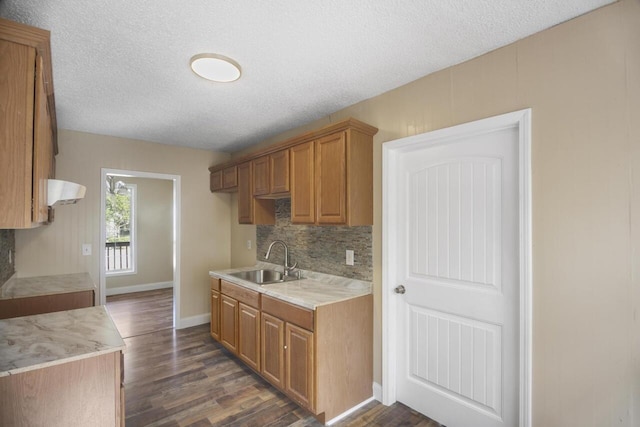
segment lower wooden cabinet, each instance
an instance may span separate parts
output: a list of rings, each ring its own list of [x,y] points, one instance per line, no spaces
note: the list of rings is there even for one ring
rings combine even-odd
[[[76,292],[64,293],[49,295],[43,295],[31,297],[4,299],[0,301],[0,319],[4,319],[32,315],[48,313],[90,307],[94,306],[94,290],[85,290]]]
[[[235,354],[237,354],[238,330],[237,320],[238,306],[238,301],[223,294],[220,300],[220,317],[221,321],[220,338],[220,342],[228,349]]]
[[[239,303],[238,308],[238,354],[239,358],[256,371],[260,372],[260,311],[243,303]]]
[[[270,315],[266,313],[262,313],[261,326],[261,334],[262,338],[261,349],[262,366],[261,373],[265,378],[275,386],[281,389],[285,389],[285,322],[277,317]]]
[[[210,333],[213,338],[219,341],[220,339],[220,279],[211,278],[211,308],[210,329]]]
[[[313,333],[289,323],[287,323],[285,329],[285,370],[286,374],[285,391],[303,406],[309,409],[313,412],[315,404],[314,397],[314,338]]]

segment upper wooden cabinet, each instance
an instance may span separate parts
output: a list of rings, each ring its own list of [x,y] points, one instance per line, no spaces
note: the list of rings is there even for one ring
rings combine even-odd
[[[253,173],[252,162],[247,162],[237,166],[238,176],[238,222],[241,224],[275,224],[275,206],[273,200],[257,199],[253,197]]]
[[[272,199],[291,197],[292,223],[301,224],[336,225],[371,225],[373,220],[373,137],[378,129],[353,119],[349,119],[267,147],[261,150],[224,164],[209,168],[213,182],[219,180],[216,175],[232,166],[238,166],[238,191],[244,193],[238,197],[238,209],[246,215],[239,215],[239,222],[260,224],[255,217],[251,220],[251,198]],[[250,164],[250,169],[241,174],[240,166]],[[242,178],[250,173],[250,183],[243,183]],[[212,185],[212,191],[225,191],[213,189],[220,187]]]
[[[210,190],[213,192],[233,192],[237,191],[238,182],[237,179],[237,166],[233,166],[214,172],[210,174]]]
[[[47,180],[54,177],[54,157],[57,153],[55,107],[51,67],[51,61],[48,31],[0,19],[0,153],[0,228],[28,228],[48,222],[47,189]]]

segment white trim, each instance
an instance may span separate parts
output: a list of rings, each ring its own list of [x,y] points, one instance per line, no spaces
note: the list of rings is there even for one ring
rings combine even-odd
[[[176,326],[175,329],[182,329],[209,323],[211,318],[211,313],[205,313],[181,319],[180,320],[179,326]]]
[[[325,425],[328,426],[333,424],[348,416],[359,409],[376,399],[373,396],[362,402],[342,413],[330,420],[325,422]]]
[[[106,239],[104,223],[105,223],[105,209],[104,211],[106,191],[105,184],[107,175],[116,175],[128,177],[162,179],[173,181],[173,284],[173,328],[181,328],[180,309],[180,289],[181,285],[180,266],[180,250],[181,232],[180,227],[181,221],[180,217],[181,207],[181,177],[178,175],[115,169],[101,168],[101,179],[100,186],[101,190],[100,209],[100,248],[104,248]],[[100,250],[99,263],[99,278],[100,304],[104,305],[106,302],[106,286],[105,261],[102,250]]]
[[[382,402],[382,388],[381,384],[374,382],[373,385],[373,398],[378,401],[381,402]]]
[[[396,334],[396,300],[393,293],[397,259],[393,250],[396,244],[396,237],[392,228],[396,221],[397,196],[393,190],[396,185],[398,154],[422,149],[426,146],[433,146],[445,144],[455,138],[467,137],[481,134],[503,128],[519,128],[519,180],[520,266],[520,378],[519,427],[531,427],[532,383],[532,248],[531,179],[531,108],[518,111],[388,142],[383,144],[383,184],[382,313],[382,404],[390,405],[396,402],[396,359],[397,355]]]
[[[125,294],[140,292],[155,290],[164,289],[173,287],[173,282],[156,282],[158,283],[141,284],[137,285],[109,288],[106,289],[106,296]]]

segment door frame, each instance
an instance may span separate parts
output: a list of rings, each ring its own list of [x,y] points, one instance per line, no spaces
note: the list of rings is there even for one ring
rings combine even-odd
[[[531,427],[532,343],[532,254],[531,169],[531,108],[518,111],[395,140],[383,144],[382,185],[383,189],[382,248],[382,404],[390,405],[396,402],[396,382],[397,342],[395,333],[397,326],[396,296],[393,291],[397,275],[396,267],[398,260],[394,249],[399,241],[394,229],[399,216],[398,207],[398,196],[396,190],[399,158],[401,154],[455,141],[460,138],[473,136],[502,129],[514,128],[518,129],[519,219],[519,259],[520,263],[519,282],[520,307],[519,318],[519,387],[520,391],[519,414],[519,427]]]
[[[127,170],[105,168],[101,168],[101,176],[100,235],[100,251],[99,262],[100,266],[99,275],[100,304],[106,304],[106,282],[105,257],[102,251],[106,243],[105,216],[106,186],[104,185],[107,175],[116,175],[126,177],[160,179],[173,181],[173,189],[172,210],[173,214],[172,227],[173,241],[172,245],[173,277],[173,329],[180,329],[180,226],[181,186],[180,181],[181,177],[177,175]]]

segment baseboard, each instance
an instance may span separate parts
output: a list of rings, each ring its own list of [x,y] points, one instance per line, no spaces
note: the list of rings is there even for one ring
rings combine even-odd
[[[189,317],[180,319],[176,326],[176,329],[182,329],[186,328],[200,325],[205,324],[210,322],[210,313],[201,314]]]
[[[362,407],[375,400],[373,396],[351,408],[341,414],[326,422],[325,421],[325,425],[331,425],[335,423],[348,416]]]
[[[381,402],[382,402],[382,388],[381,384],[374,382],[373,385],[373,398],[378,401]]]
[[[120,287],[112,288],[106,288],[106,296],[125,294],[139,292],[154,290],[169,288],[173,288],[173,282],[156,282],[158,283],[153,283],[137,285]]]

